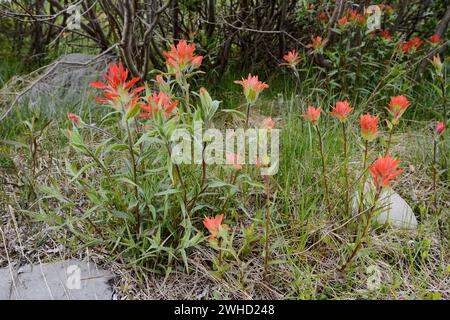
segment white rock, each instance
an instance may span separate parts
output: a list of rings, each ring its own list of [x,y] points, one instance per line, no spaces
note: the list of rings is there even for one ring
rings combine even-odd
[[[380,197],[379,204],[377,207],[382,208],[375,212],[373,219],[375,221],[382,225],[387,224],[394,228],[401,229],[416,229],[418,224],[413,211],[406,201],[392,189],[385,189]],[[364,197],[365,207],[368,208],[373,202],[373,198],[374,196],[368,183],[365,187]],[[359,193],[357,193],[353,202],[353,209],[355,213],[357,211],[359,200]]]
[[[390,190],[390,192],[383,192],[384,199],[380,201],[387,207],[382,212],[378,214],[374,217],[377,222],[381,224],[388,224],[395,228],[402,229],[416,229],[418,224],[414,213],[411,208],[406,202],[403,198],[394,191]]]

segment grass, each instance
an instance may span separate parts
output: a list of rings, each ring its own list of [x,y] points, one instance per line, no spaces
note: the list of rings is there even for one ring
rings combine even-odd
[[[270,76],[270,89],[262,97],[252,115],[255,119],[270,114],[281,129],[280,171],[271,182],[271,249],[269,281],[263,281],[264,208],[265,194],[258,186],[246,185],[244,176],[239,180],[240,188],[231,198],[226,222],[234,235],[233,247],[239,250],[237,257],[225,252],[225,270],[211,271],[217,252],[202,241],[184,252],[185,259],[181,259],[165,245],[166,236],[151,227],[148,239],[138,243],[129,235],[128,224],[117,225],[95,202],[95,194],[87,198],[82,191],[91,184],[100,190],[106,182],[94,168],[85,167],[81,183],[74,183],[69,162],[80,167],[93,161],[73,151],[62,132],[71,126],[65,115],[68,110],[79,114],[86,122],[95,123],[116,134],[117,124],[105,117],[106,111],[95,105],[89,97],[74,105],[63,105],[57,110],[46,110],[45,105],[17,110],[2,122],[0,133],[1,140],[17,142],[0,144],[0,170],[2,179],[0,205],[2,224],[0,251],[0,266],[6,266],[9,262],[50,261],[72,257],[92,259],[117,273],[115,289],[120,298],[255,299],[413,299],[450,298],[449,283],[450,273],[448,179],[441,179],[438,187],[440,203],[437,212],[432,208],[431,175],[432,129],[429,124],[439,111],[436,95],[427,79],[419,83],[408,77],[404,68],[391,77],[375,92],[379,82],[372,81],[370,74],[362,75],[352,91],[343,91],[340,82],[345,75],[326,75],[311,64],[301,70],[303,80],[300,95],[293,95],[296,83],[285,73]],[[353,217],[346,216],[340,210],[343,204],[342,151],[341,129],[337,122],[322,115],[321,125],[324,135],[325,151],[333,214],[328,214],[324,201],[316,133],[311,126],[300,121],[300,113],[310,103],[326,110],[339,99],[349,98],[357,112],[349,121],[356,123],[358,114],[370,110],[384,115],[387,96],[403,92],[413,102],[394,136],[392,152],[402,159],[404,171],[395,190],[412,206],[420,227],[414,231],[395,230],[384,226],[375,226],[370,232],[371,236],[345,274],[336,271],[351,251],[354,233],[361,224]],[[171,202],[179,201],[171,195],[155,196],[167,188],[167,182],[155,172],[146,176],[142,187],[150,197],[145,202],[158,205],[151,210],[154,221],[163,221],[171,213]],[[213,97],[223,101],[222,108],[243,107],[240,87],[232,83],[247,73],[226,73],[211,91]],[[349,137],[350,182],[357,178],[361,161],[362,142],[355,125]],[[52,121],[36,139],[38,156],[35,179],[30,183],[31,157],[29,149],[30,136],[21,122],[35,120],[32,132],[39,132],[47,122]],[[110,153],[101,144],[102,134],[86,129],[82,137],[102,153]],[[108,164],[119,171],[129,166],[124,153],[119,156],[105,158]],[[215,208],[223,201],[224,194],[213,190],[201,202]],[[211,211],[209,207],[199,208],[192,220],[194,233],[202,232],[201,217]],[[371,160],[383,149],[382,138],[372,145]],[[380,276],[380,288],[368,291],[368,282]],[[99,222],[111,225],[99,232],[95,230]],[[194,181],[201,170],[197,167],[189,178]],[[382,74],[390,74],[390,69],[376,65]],[[129,197],[125,192],[114,197]],[[216,169],[227,179],[226,173]]]

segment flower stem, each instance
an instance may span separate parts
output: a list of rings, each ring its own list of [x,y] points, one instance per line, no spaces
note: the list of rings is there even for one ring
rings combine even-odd
[[[318,134],[320,150],[322,166],[323,183],[325,191],[325,197],[328,208],[329,214],[331,214],[331,207],[328,188],[327,175],[324,155],[323,146],[323,142],[322,138],[321,133],[318,126],[316,124],[315,126]]]
[[[248,127],[249,121],[249,117],[250,113],[251,103],[247,103],[246,118],[245,128],[247,129]]]
[[[434,202],[434,209],[436,214],[437,212],[437,192],[436,188],[437,172],[437,168],[436,170],[437,164],[436,158],[437,148],[437,138],[434,139],[433,154],[433,184]]]
[[[368,156],[368,140],[365,140],[365,146],[363,163],[362,172],[363,172],[361,188],[360,187],[359,202],[358,215],[363,211],[363,207],[364,201],[363,197],[365,186],[366,181],[367,177],[366,168]]]
[[[221,266],[222,258],[222,239],[220,236],[218,239],[218,245],[219,249],[218,256],[218,270]]]
[[[388,140],[386,148],[385,157],[389,154],[389,150],[391,145],[392,139],[393,128],[392,127],[389,129],[389,133]]]
[[[133,147],[134,144],[129,125],[128,120],[125,120],[125,124],[127,132],[128,140],[128,146],[130,154],[130,159],[132,164],[132,168],[134,187],[134,191],[137,203],[135,209],[135,213],[137,221],[136,228],[137,235],[139,238],[140,226],[140,220],[139,203],[138,198],[139,200],[138,185],[137,169],[136,162]]]
[[[347,140],[346,127],[344,122],[342,122],[342,126],[344,143],[344,167],[345,187],[345,214],[348,215],[349,213],[349,187],[348,166],[348,151]]]
[[[382,188],[379,188],[375,196],[374,202],[372,206],[369,211],[366,224],[365,224],[361,237],[350,256],[348,258],[346,262],[339,270],[343,272],[351,262],[355,256],[356,254],[360,249],[362,245],[362,243],[366,237],[371,221],[374,212],[378,201],[381,194]]]
[[[264,252],[265,250],[264,267],[264,280],[266,277],[268,269],[269,249],[269,239],[270,235],[269,231],[270,223],[270,195],[269,176],[267,175],[263,177],[265,177],[266,187],[266,211],[265,232],[265,247]]]

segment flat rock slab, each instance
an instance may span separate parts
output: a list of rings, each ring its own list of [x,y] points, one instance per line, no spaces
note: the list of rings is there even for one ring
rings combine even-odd
[[[11,276],[12,271],[8,268],[0,269],[0,299],[7,300],[111,300],[113,294],[112,289],[108,282],[113,278],[113,274],[108,271],[99,269],[95,264],[74,260],[35,265],[26,265],[13,272],[13,276]]]

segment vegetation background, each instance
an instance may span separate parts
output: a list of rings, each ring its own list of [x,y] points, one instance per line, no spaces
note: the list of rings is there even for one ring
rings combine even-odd
[[[119,298],[191,298],[386,299],[449,299],[450,292],[448,129],[439,145],[436,165],[432,164],[435,121],[448,121],[448,64],[450,7],[445,0],[345,1],[276,0],[272,1],[236,0],[62,0],[0,1],[0,252],[0,266],[51,261],[73,257],[91,259],[120,275],[114,284]],[[270,115],[281,130],[280,171],[270,182],[271,197],[267,196],[263,180],[247,170],[236,180],[228,169],[214,171],[214,179],[208,182],[208,191],[192,213],[192,225],[177,225],[182,203],[169,178],[156,169],[164,159],[150,157],[158,154],[160,147],[156,146],[146,154],[155,166],[142,179],[141,200],[149,217],[143,239],[136,241],[126,217],[138,201],[122,178],[129,177],[129,162],[118,146],[108,149],[102,135],[92,130],[82,131],[83,140],[117,177],[121,192],[110,197],[101,170],[90,165],[88,156],[74,152],[72,140],[64,134],[72,126],[66,114],[73,111],[88,123],[99,125],[122,138],[116,122],[93,99],[96,93],[83,82],[77,98],[64,99],[48,92],[40,100],[24,95],[49,79],[47,72],[62,55],[79,53],[112,61],[122,61],[133,75],[153,88],[156,70],[165,70],[165,52],[182,38],[196,45],[196,54],[204,56],[200,75],[189,81],[193,92],[205,86],[214,99],[221,102],[216,122],[218,127],[238,125],[241,120],[237,114],[246,108],[240,86],[232,82],[253,73],[270,86],[261,95],[250,115],[251,126]],[[355,110],[349,135],[349,171],[356,184],[363,147],[356,124],[359,115],[368,112],[385,117],[389,96],[405,95],[411,104],[394,133],[392,153],[402,160],[403,173],[394,189],[411,205],[419,224],[417,230],[400,230],[377,225],[369,231],[371,236],[352,266],[344,273],[337,271],[353,248],[361,223],[341,212],[343,193],[342,141],[339,124],[324,115],[321,120],[331,197],[336,213],[329,215],[321,184],[321,165],[317,138],[312,127],[302,122],[301,115],[310,103],[328,112],[337,101],[348,100]],[[225,254],[224,265],[217,267],[216,250],[204,236],[202,218],[224,212],[233,238],[231,246],[236,251]],[[381,10],[381,27],[368,33],[364,23],[350,22],[344,28],[339,21],[353,10],[363,16],[368,5],[378,5]],[[270,197],[271,253],[269,277],[264,278],[265,205]],[[181,168],[189,183],[189,196],[197,200],[201,168]],[[281,64],[287,51],[296,49],[302,59],[295,72]],[[380,121],[382,129],[371,156],[373,160],[386,147],[387,127]],[[443,61],[443,82],[439,80],[430,61],[438,53]],[[402,45],[419,36],[425,43],[415,50],[404,52]],[[381,283],[375,291],[367,288],[374,275],[380,277]],[[319,35],[323,41],[319,50],[311,47],[312,39]],[[122,202],[123,211],[111,212],[113,201]],[[438,173],[437,191],[432,188],[435,167]],[[429,38],[436,34],[442,40],[435,45]],[[367,266],[376,266],[377,272],[368,271]],[[380,31],[389,30],[390,38]],[[58,72],[64,74],[65,64]]]

